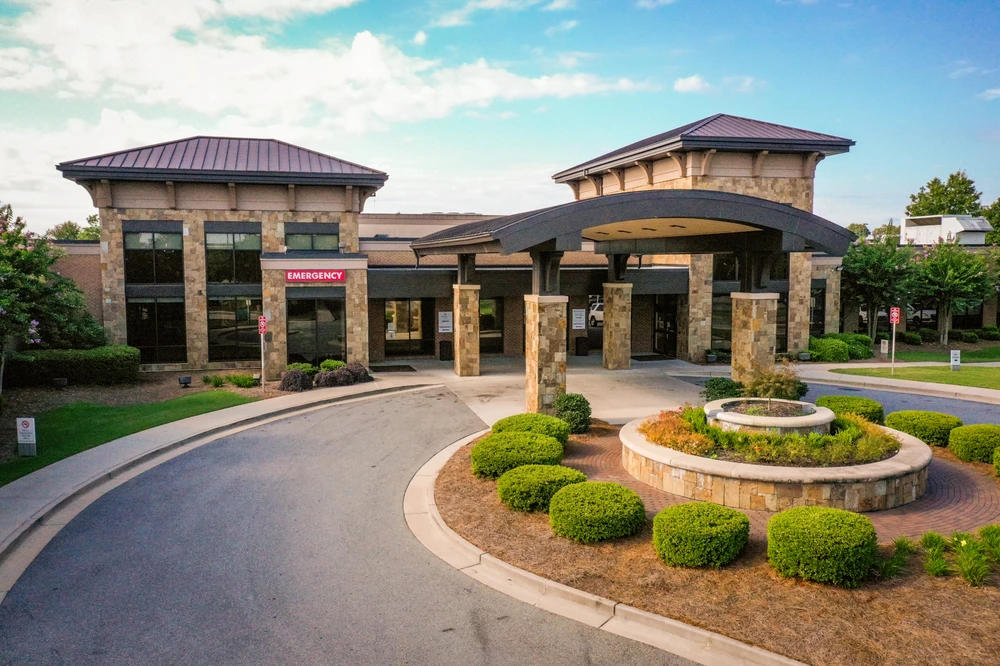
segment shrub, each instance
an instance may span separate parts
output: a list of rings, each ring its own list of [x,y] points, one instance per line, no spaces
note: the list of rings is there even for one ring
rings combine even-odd
[[[792,400],[798,400],[808,392],[808,386],[799,379],[790,365],[783,364],[772,370],[765,370],[756,365],[752,368],[750,376],[745,385],[743,393],[745,397],[753,397]]]
[[[566,422],[569,426],[571,433],[578,434],[586,432],[590,428],[592,410],[589,402],[582,394],[563,394],[556,398],[554,405],[556,417]]]
[[[140,354],[138,349],[122,345],[113,345],[87,349],[65,349],[33,350],[29,353],[9,355],[6,365],[4,382],[12,386],[51,386],[53,378],[66,378],[72,385],[134,383],[138,381],[140,369]]]
[[[203,383],[206,385],[210,385],[216,388],[222,387],[225,381],[223,377],[216,375],[204,375],[202,378]]]
[[[529,413],[511,416],[498,420],[492,427],[492,433],[511,432],[528,432],[537,433],[555,438],[562,444],[567,443],[571,429],[567,422],[550,415]]]
[[[956,331],[961,341],[967,343],[976,343],[980,340],[978,334],[974,331]]]
[[[473,474],[482,478],[497,478],[506,472],[523,465],[559,465],[563,455],[563,446],[559,441],[547,435],[534,432],[496,432],[483,439],[474,446],[470,453]]]
[[[499,499],[510,509],[523,512],[540,511],[548,511],[551,498],[560,489],[570,484],[586,482],[587,478],[585,474],[575,469],[557,465],[541,465],[531,464],[514,468],[501,475],[497,482],[497,491]]]
[[[898,537],[893,544],[893,552],[889,557],[881,556],[877,559],[876,568],[880,578],[888,580],[895,577],[900,573],[907,563],[911,555],[915,552],[916,548],[915,544],[906,537]]]
[[[981,541],[993,558],[995,562],[1000,563],[1000,525],[989,525],[979,529],[979,534]]]
[[[649,418],[638,426],[638,431],[651,443],[669,448],[687,454],[705,456],[715,449],[716,443],[706,434],[695,432],[689,422],[684,419],[681,411],[663,411],[658,416]],[[699,410],[703,419],[704,415],[704,410]]]
[[[923,327],[916,331],[923,342],[937,342],[939,338],[938,332],[934,329]]]
[[[873,423],[881,424],[884,419],[883,405],[872,399],[853,396],[822,396],[815,401],[815,405],[826,407],[839,416],[846,414],[856,414]]]
[[[731,363],[732,355],[729,350],[710,350],[707,352],[716,355],[718,362],[723,364],[727,364]]]
[[[580,543],[589,543],[630,536],[640,531],[646,522],[645,508],[641,499],[635,492],[616,483],[588,482],[569,485],[554,493],[549,506],[550,523],[554,533]]]
[[[947,543],[943,536],[933,531],[928,531],[922,535],[920,543],[926,550],[931,550],[940,548],[942,551],[946,547]]]
[[[317,373],[319,369],[315,366],[309,363],[291,363],[286,366],[286,370],[289,371],[297,370],[303,372],[311,377]]]
[[[717,377],[709,379],[705,382],[704,390],[701,393],[701,397],[707,402],[722,399],[740,397],[743,395],[744,387],[742,383],[734,381],[728,378]]]
[[[865,359],[873,357],[873,341],[869,336],[856,333],[830,333],[824,335],[821,339],[831,339],[840,340],[848,344],[849,359]]]
[[[328,359],[321,362],[319,368],[320,371],[334,371],[345,367],[346,363],[342,361],[333,359]]]
[[[840,340],[830,339],[810,338],[809,349],[812,355],[812,360],[820,362],[833,363],[843,363],[850,360],[848,344]]]
[[[963,534],[952,544],[956,554],[955,565],[959,574],[970,586],[979,587],[985,583],[991,574],[991,567],[988,553],[981,543],[971,535]]]
[[[748,517],[740,511],[710,503],[690,502],[666,508],[656,515],[653,522],[653,545],[661,560],[667,565],[692,567],[707,566],[718,568],[731,562],[742,552],[749,540],[750,523]]]
[[[950,415],[935,412],[911,410],[890,413],[885,420],[887,426],[914,436],[928,444],[945,447],[948,443],[950,432],[955,428],[963,425],[961,419]]]
[[[988,326],[984,326],[980,338],[989,341],[1000,341],[1000,329],[995,325],[990,325]]]
[[[317,373],[314,378],[314,382],[317,387],[335,387],[351,385],[355,383],[353,375],[345,368]]]
[[[359,362],[355,361],[347,364],[343,369],[349,373],[353,379],[353,383],[362,383],[374,381],[366,368]]]
[[[866,516],[833,508],[809,506],[789,509],[774,516],[769,520],[767,529],[768,559],[777,572],[785,577],[796,576],[809,580],[854,588],[868,578],[876,560],[877,552],[877,535],[871,520]]]
[[[994,458],[994,452],[1000,444],[1000,425],[981,424],[955,427],[949,434],[949,449],[960,459],[967,462],[992,462]]]
[[[229,375],[224,379],[232,385],[241,388],[251,388],[257,386],[257,381],[252,374],[242,373]]]
[[[282,378],[278,389],[282,391],[301,392],[312,388],[313,382],[311,376],[303,371],[298,369],[293,369],[286,372]]]
[[[896,341],[911,345],[918,346],[922,344],[923,340],[919,333],[908,331],[897,331],[896,336]]]
[[[993,462],[994,466],[994,470],[995,476],[1000,477],[1000,446],[994,452]]]

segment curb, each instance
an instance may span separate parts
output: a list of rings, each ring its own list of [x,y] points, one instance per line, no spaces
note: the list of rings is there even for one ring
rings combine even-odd
[[[601,630],[646,644],[707,666],[805,666],[800,662],[704,629],[644,611],[546,579],[495,558],[468,542],[446,525],[437,509],[434,497],[434,482],[445,464],[459,449],[490,430],[483,430],[454,442],[434,456],[415,473],[404,494],[403,511],[407,525],[418,541],[434,554],[455,568],[485,585],[525,603]]]
[[[803,376],[801,381],[822,385],[839,386],[876,391],[883,391],[962,400],[968,402],[975,402],[987,404],[1000,404],[1000,397],[987,396],[966,392],[970,390],[976,390],[972,387],[964,387],[956,386],[956,389],[942,389],[881,384],[872,382],[847,380],[842,380],[835,378],[818,378]],[[920,383],[935,386],[953,386],[928,382]],[[957,390],[963,388],[967,391]]]

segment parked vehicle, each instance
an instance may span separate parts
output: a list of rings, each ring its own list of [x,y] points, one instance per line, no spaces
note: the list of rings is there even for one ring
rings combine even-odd
[[[595,327],[599,325],[603,326],[604,320],[604,306],[603,301],[592,305],[590,309],[589,322],[591,327]]]

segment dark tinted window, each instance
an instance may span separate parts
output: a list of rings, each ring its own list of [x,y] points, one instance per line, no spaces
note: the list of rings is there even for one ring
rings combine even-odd
[[[208,283],[261,283],[260,255],[261,249],[261,234],[206,233],[206,278]]]
[[[810,335],[814,337],[821,337],[825,332],[825,312],[826,288],[814,288],[811,290],[810,313]]]
[[[185,307],[183,299],[167,298],[151,299],[136,298],[127,300],[126,307],[127,341],[129,345],[140,349],[141,363],[186,363],[186,340]]]
[[[261,298],[228,297],[226,298],[209,298],[208,306],[209,361],[256,360],[260,355],[260,339],[256,322],[262,311]]]
[[[712,349],[721,350],[731,350],[732,334],[732,298],[728,295],[720,295],[712,297],[711,343]],[[700,350],[692,350],[697,354]]]
[[[287,303],[287,335],[288,363],[305,362],[318,364],[325,359],[346,360],[346,342],[345,303],[343,299],[289,299]]]
[[[735,281],[739,280],[739,262],[736,255],[729,253],[723,254],[715,254],[713,262],[713,278],[717,281]]]
[[[183,240],[181,234],[171,233],[130,232],[124,234],[124,254],[126,282],[132,284],[175,284],[183,282]]]
[[[287,250],[308,250],[339,251],[339,234],[289,234],[285,236],[285,244]]]

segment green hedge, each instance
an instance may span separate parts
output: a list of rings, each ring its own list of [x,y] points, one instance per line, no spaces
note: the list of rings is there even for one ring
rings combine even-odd
[[[918,332],[904,331],[897,331],[896,338],[897,342],[900,342],[911,345],[918,346],[922,344],[923,340],[922,336]]]
[[[540,511],[548,511],[552,496],[560,489],[570,484],[586,482],[587,478],[585,474],[575,469],[557,465],[542,465],[530,464],[511,469],[500,476],[497,482],[497,491],[499,499],[510,509],[523,512]]]
[[[850,360],[849,348],[847,343],[841,340],[832,339],[810,338],[809,347],[813,361],[832,363],[843,363]]]
[[[796,507],[774,515],[768,522],[767,533],[769,562],[780,575],[788,577],[795,576],[814,581],[839,585],[849,588],[856,587],[868,578],[878,555],[876,530],[868,517],[848,511],[823,507]]]
[[[944,446],[948,445],[950,431],[955,428],[963,425],[961,419],[947,414],[925,411],[909,410],[890,413],[884,421],[887,426],[914,436],[928,444],[939,446]]]
[[[744,385],[729,378],[718,377],[708,379],[705,383],[704,388],[700,395],[706,402],[710,402],[722,399],[740,397],[743,395]]]
[[[320,363],[319,370],[325,372],[330,372],[345,368],[347,364],[343,361],[332,359],[326,359]]]
[[[516,415],[504,418],[497,421],[492,428],[492,433],[509,432],[531,432],[546,435],[554,438],[562,444],[567,443],[570,432],[570,425],[565,421],[550,415],[529,413]]]
[[[557,397],[554,404],[555,416],[564,421],[569,425],[571,433],[578,434],[586,432],[591,424],[592,409],[588,400],[582,394],[571,394],[567,393]]]
[[[1000,477],[1000,446],[994,452],[993,460],[995,476]]]
[[[743,512],[711,503],[689,502],[664,509],[655,516],[653,523],[653,545],[661,560],[667,565],[693,567],[707,566],[718,568],[731,562],[742,552],[749,540],[750,524],[748,517]]]
[[[33,351],[29,354],[13,354],[8,359],[4,377],[5,383],[14,386],[51,385],[53,378],[66,378],[71,385],[132,383],[138,382],[140,367],[140,353],[138,349],[122,345],[113,345],[84,350],[43,350]]]
[[[822,396],[815,401],[815,405],[826,407],[839,416],[850,413],[856,414],[873,423],[882,424],[884,420],[884,414],[883,405],[872,399],[853,396]]]
[[[641,499],[635,492],[616,483],[589,482],[572,484],[557,491],[552,498],[549,507],[550,523],[555,534],[580,543],[590,543],[629,536],[640,532],[646,521],[645,508]]]
[[[917,332],[919,336],[923,342],[937,342],[939,338],[938,331],[930,328],[922,327]]]
[[[960,459],[967,462],[992,462],[994,458],[994,453],[1000,445],[1000,425],[981,424],[962,426],[952,429],[949,435],[949,448]]]
[[[470,453],[473,474],[483,478],[497,478],[506,472],[519,466],[532,464],[547,465],[559,465],[563,455],[563,445],[554,438],[540,433],[526,432],[500,432],[489,435],[474,446]]]
[[[850,359],[865,359],[873,357],[873,341],[869,336],[856,333],[828,333],[823,336],[823,339],[833,339],[845,342],[848,346],[848,350]]]

